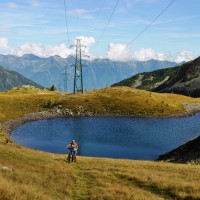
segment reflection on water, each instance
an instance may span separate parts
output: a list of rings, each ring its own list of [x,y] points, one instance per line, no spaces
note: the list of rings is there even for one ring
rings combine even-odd
[[[22,145],[40,150],[57,153],[67,153],[65,146],[74,138],[79,144],[79,155],[103,157],[137,159],[143,159],[150,160],[155,159],[160,155],[174,148],[199,135],[200,133],[200,112],[194,116],[182,118],[164,119],[124,118],[126,117],[116,118],[107,117],[105,118],[96,118],[88,117],[72,118],[58,119],[44,120],[32,122],[26,124],[18,127],[17,129],[13,131],[11,136],[13,140]]]

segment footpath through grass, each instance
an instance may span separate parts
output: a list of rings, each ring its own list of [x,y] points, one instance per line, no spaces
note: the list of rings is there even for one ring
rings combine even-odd
[[[161,199],[200,199],[200,166],[196,166],[176,164],[141,161],[123,160],[112,159],[94,158],[78,157],[77,163],[68,164],[66,161],[66,155],[59,155],[41,152],[25,148],[10,142],[6,144],[1,139],[0,146],[0,199],[5,200],[25,200],[29,199],[34,200],[55,200],[60,199],[64,200],[77,199],[109,199],[113,200],[120,199],[133,199],[144,200],[148,199],[152,200]],[[1,167],[8,167],[10,171],[4,170]]]

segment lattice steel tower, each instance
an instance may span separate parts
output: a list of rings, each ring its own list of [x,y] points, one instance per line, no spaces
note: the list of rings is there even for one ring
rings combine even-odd
[[[67,74],[68,76],[67,71],[67,66],[65,66],[64,69],[64,73],[61,75],[64,75],[64,80],[63,78],[64,82],[64,91],[67,92]]]
[[[82,47],[86,47],[85,46],[81,44],[81,39],[77,39],[76,42],[76,53],[75,66],[74,83],[74,93],[80,92],[83,93],[83,83],[82,66]]]

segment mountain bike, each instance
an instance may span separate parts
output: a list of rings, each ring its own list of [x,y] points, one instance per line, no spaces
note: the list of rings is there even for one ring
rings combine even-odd
[[[74,148],[72,147],[68,147],[69,151],[67,160],[68,162],[69,163],[74,161],[74,154],[73,156],[72,152]]]

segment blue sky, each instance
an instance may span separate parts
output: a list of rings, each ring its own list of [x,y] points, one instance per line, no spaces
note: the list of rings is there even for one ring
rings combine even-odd
[[[127,60],[132,59],[141,60],[145,60],[153,58],[161,60],[172,60],[179,61],[192,59],[200,54],[199,46],[200,32],[200,28],[199,24],[200,18],[200,0],[176,0],[162,16],[142,35],[133,43],[129,46],[126,45],[158,15],[172,0],[120,0],[115,13],[104,35],[99,43],[95,44],[102,32],[112,12],[114,6],[117,0],[66,0],[68,25],[70,42],[72,44],[75,38],[82,36],[83,42],[88,45],[87,53],[94,57],[107,57],[114,60]],[[9,1],[3,0],[0,3],[0,53],[22,55],[26,53],[33,53],[42,56],[47,56],[57,54],[65,57],[73,52],[69,47],[65,23],[64,6],[64,0],[42,0],[44,1],[13,0]]]

